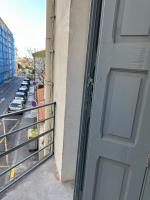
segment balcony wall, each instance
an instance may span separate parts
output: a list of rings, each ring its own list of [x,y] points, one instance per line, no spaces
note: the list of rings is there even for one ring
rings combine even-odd
[[[86,58],[87,45],[90,14],[90,4],[91,0],[65,0],[61,1],[57,0],[56,3],[56,20],[55,47],[54,86],[54,99],[57,103],[56,116],[56,125],[55,132],[56,136],[55,141],[55,157],[59,178],[63,181],[73,180],[75,175],[78,141],[80,121],[81,106],[82,102],[82,97],[84,78],[84,74]]]

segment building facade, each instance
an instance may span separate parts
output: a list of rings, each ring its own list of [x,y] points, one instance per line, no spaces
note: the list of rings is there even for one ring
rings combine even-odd
[[[32,54],[34,62],[35,78],[36,81],[40,84],[44,84],[45,70],[45,50],[41,50],[43,51],[38,51]]]
[[[16,65],[15,62],[15,53],[14,38],[12,33],[2,19],[0,17],[0,83],[2,83],[7,80],[14,78]]]

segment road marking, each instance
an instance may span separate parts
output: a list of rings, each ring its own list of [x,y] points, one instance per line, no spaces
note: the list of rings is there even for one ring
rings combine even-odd
[[[17,169],[13,168],[10,173],[9,181],[10,179],[10,181],[14,179],[16,175],[16,170]]]
[[[0,139],[0,145],[5,139],[4,137],[1,141]]]
[[[9,119],[5,118],[4,117],[4,121],[17,121],[19,119],[13,118],[15,119],[11,119],[7,118]]]
[[[20,120],[18,120],[15,125],[11,128],[7,134],[11,132],[12,132],[13,129],[18,125]],[[6,164],[8,165],[4,165],[0,164],[0,168],[7,167],[9,167],[9,161],[8,163],[6,159]],[[4,142],[6,138],[5,136],[4,140]],[[2,141],[2,140],[1,139],[1,141]]]
[[[11,167],[9,165],[5,166],[5,165],[1,166],[0,167],[1,168],[6,168]]]
[[[10,171],[10,175],[9,180],[13,180],[14,179],[16,175],[16,171],[15,167]],[[13,126],[9,132],[13,132],[12,131],[20,122],[20,120],[18,120],[14,126]],[[14,165],[14,161],[13,164],[11,165]]]

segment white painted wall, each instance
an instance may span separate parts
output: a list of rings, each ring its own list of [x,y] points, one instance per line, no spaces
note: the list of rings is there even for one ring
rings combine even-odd
[[[55,46],[54,81],[54,99],[57,103],[56,116],[56,127],[55,132],[56,136],[55,141],[55,156],[56,164],[59,176],[62,181],[73,180],[75,175],[77,152],[79,131],[81,110],[82,96],[84,77],[85,64],[86,60],[86,55],[88,36],[89,21],[90,15],[90,4],[91,0],[65,0],[61,1],[57,0],[56,3],[56,23]]]
[[[64,124],[65,112],[66,92],[66,84],[67,72],[68,52],[68,48],[69,28],[69,24],[70,4],[70,0],[68,0],[58,1],[60,0],[56,1],[56,11],[55,36],[55,44],[54,71],[54,99],[57,103],[56,110],[56,115],[55,138],[55,152],[56,164],[59,175],[61,178],[62,164],[63,145],[64,139]]]

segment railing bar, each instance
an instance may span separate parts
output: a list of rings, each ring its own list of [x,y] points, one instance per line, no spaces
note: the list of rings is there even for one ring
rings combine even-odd
[[[53,128],[54,128],[53,135],[53,142],[55,145],[55,122],[56,118],[55,120],[56,114],[56,103],[54,106],[54,115]],[[54,152],[54,145],[53,147],[53,154]]]
[[[51,129],[51,130],[45,132],[39,135],[34,138],[31,139],[17,146],[12,148],[5,152],[1,154],[0,153],[0,158],[18,149],[24,146],[29,143],[30,143],[35,140],[53,131],[55,129]]]
[[[53,144],[53,142],[47,145],[41,149],[30,155],[16,164],[12,166],[6,170],[1,173],[0,176],[2,176],[8,172],[12,169],[18,166],[22,163],[26,161],[27,160],[40,152],[49,146]]]
[[[18,114],[29,111],[38,109],[44,107],[51,106],[56,104],[56,102],[51,102],[53,103],[50,103],[38,106],[30,108],[24,109],[23,110],[14,112],[1,115],[0,114],[0,119],[4,118],[5,117],[13,116],[14,114]]]
[[[0,190],[0,194],[16,183],[23,178],[33,171],[35,169],[45,162],[46,161],[54,155],[52,154],[50,155],[48,155],[43,159],[37,163],[33,165],[30,169],[26,170],[24,173],[13,180],[5,186]]]
[[[11,132],[4,135],[0,136],[0,140],[8,136],[12,135],[17,132],[21,131],[28,128],[40,123],[44,122],[50,119],[54,118],[54,116],[50,117],[45,119],[31,124],[19,129],[17,129]]]

